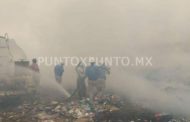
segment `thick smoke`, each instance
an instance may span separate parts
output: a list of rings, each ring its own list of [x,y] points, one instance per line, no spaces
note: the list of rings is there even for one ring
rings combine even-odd
[[[190,28],[189,0],[168,0],[164,1],[156,0],[85,0],[56,0],[52,1],[42,0],[1,0],[0,17],[1,15],[0,26],[1,33],[8,32],[10,36],[16,40],[19,45],[23,48],[30,59],[34,57],[43,56],[128,56],[132,57],[139,56],[151,56],[153,59],[153,67],[113,67],[111,76],[108,80],[109,88],[113,88],[116,91],[124,93],[128,97],[135,102],[151,109],[176,112],[190,115],[190,109],[188,105],[190,100],[188,96],[189,90],[188,86],[189,84],[190,60],[189,56],[190,52],[189,45],[190,45],[188,32]],[[67,68],[64,77],[64,85],[75,83],[74,68]],[[47,79],[53,79],[53,67],[48,67],[42,66],[41,68],[43,77],[51,76]],[[41,82],[48,83],[46,81]]]

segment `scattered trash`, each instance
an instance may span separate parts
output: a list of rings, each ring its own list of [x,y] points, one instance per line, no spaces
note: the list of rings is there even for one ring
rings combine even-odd
[[[10,111],[9,110],[1,112],[0,113],[0,121],[5,122],[3,121],[10,122],[14,121],[17,122],[71,122],[190,122],[188,119],[183,118],[181,119],[175,118],[169,114],[163,113],[157,113],[151,112],[151,111],[132,104],[122,99],[118,96],[110,94],[107,94],[100,98],[96,98],[92,103],[88,98],[81,99],[83,100],[61,101],[34,101],[33,103],[29,102],[26,102],[15,108]]]

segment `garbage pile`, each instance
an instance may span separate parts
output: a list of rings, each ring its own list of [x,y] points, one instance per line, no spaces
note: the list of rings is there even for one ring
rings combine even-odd
[[[81,100],[76,100],[78,99],[66,101],[40,101],[42,100],[35,101],[31,103],[30,102],[26,102],[21,105],[18,106],[13,109],[0,112],[0,121],[5,122],[190,122],[184,118],[179,120],[180,119],[174,119],[171,115],[163,114],[155,114],[155,113],[148,110],[140,107],[136,105],[132,105],[131,103],[127,102],[123,99],[118,96],[110,94],[107,94],[100,98],[96,97],[94,101],[92,102],[89,98],[85,98]]]
[[[97,113],[105,112],[109,112],[118,111],[120,106],[120,102],[116,100],[113,96],[108,96],[104,96],[104,98],[98,98],[93,102],[89,101],[91,100],[87,98],[81,99],[83,100],[61,101],[53,101],[49,102],[45,101],[35,101],[32,103],[24,103],[10,111],[2,112],[1,111],[0,116],[3,121],[9,122],[22,122],[29,121],[34,122],[38,121],[43,122],[48,121],[55,122],[59,120],[64,121],[72,122],[77,121],[84,119],[89,122],[93,122],[95,121],[95,117],[99,117]]]

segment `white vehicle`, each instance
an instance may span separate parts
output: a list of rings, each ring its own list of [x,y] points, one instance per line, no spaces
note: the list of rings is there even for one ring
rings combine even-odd
[[[0,36],[0,98],[1,96],[10,95],[16,95],[24,91],[25,93],[29,88],[27,87],[32,86],[31,75],[29,68],[29,61],[27,61],[26,55],[25,55],[23,50],[19,47],[13,39],[9,39],[7,35],[3,36]]]
[[[12,72],[14,71],[10,69],[13,69],[13,63],[14,65],[13,61],[13,58],[11,52],[10,52],[8,43],[10,43],[7,41],[9,40],[4,37],[0,37],[0,81],[4,80],[8,80],[8,78],[12,77],[14,73]]]

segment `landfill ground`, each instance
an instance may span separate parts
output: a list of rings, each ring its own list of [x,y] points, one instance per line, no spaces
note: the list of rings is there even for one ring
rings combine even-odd
[[[71,99],[67,100],[63,98],[57,99],[46,99],[41,96],[37,95],[18,96],[4,97],[1,101],[0,118],[0,122],[190,122],[187,118],[177,116],[163,113],[156,113],[152,111],[133,104],[127,99],[115,94],[111,93],[107,93],[101,98],[95,98],[94,102],[92,102],[87,98],[80,100],[77,99],[76,96]]]

